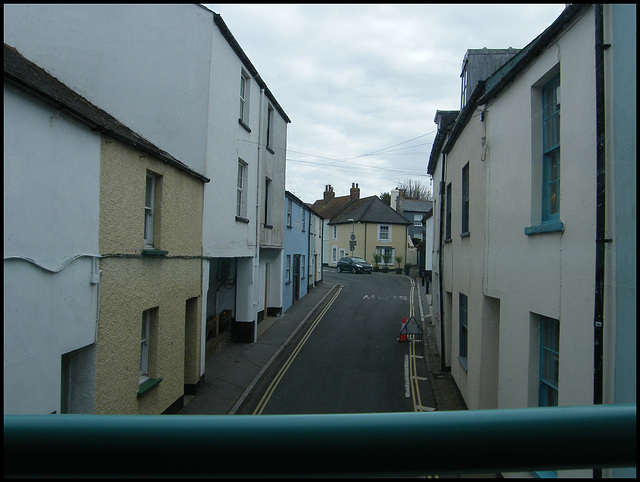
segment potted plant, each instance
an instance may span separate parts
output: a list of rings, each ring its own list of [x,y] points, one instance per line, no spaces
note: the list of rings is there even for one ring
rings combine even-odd
[[[379,254],[374,252],[373,257],[375,264],[375,268],[374,266],[373,271],[379,271],[379,264],[382,259],[382,256]]]
[[[410,263],[405,263],[404,268],[405,275],[409,275],[411,267],[414,266]]]
[[[397,256],[396,255],[395,260],[397,263],[396,273],[399,274],[403,273],[402,272],[401,264],[403,259],[403,256]]]
[[[391,254],[384,253],[382,256],[384,260],[384,265],[381,271],[385,273],[388,272],[388,265],[391,258]]]

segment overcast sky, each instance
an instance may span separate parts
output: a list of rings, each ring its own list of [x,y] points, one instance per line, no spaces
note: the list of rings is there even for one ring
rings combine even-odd
[[[358,183],[363,197],[389,192],[400,183],[410,180],[430,186],[426,168],[436,128],[433,121],[436,110],[458,110],[460,105],[460,73],[463,59],[467,49],[524,47],[552,23],[564,9],[565,4],[506,5],[338,4],[285,4],[204,4],[207,8],[219,13],[288,116],[286,189],[308,204],[321,199],[326,185],[333,185],[336,196],[347,195],[352,183]]]

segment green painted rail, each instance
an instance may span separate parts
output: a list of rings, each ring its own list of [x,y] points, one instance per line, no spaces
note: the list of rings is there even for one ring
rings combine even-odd
[[[330,476],[411,476],[590,468],[636,467],[636,405],[631,404],[569,407],[403,413],[319,415],[162,415],[154,416],[116,415],[4,415],[4,476],[199,476],[213,477]]]

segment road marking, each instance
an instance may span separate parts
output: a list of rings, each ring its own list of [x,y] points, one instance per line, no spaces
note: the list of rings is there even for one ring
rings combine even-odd
[[[293,362],[299,352],[328,310],[334,302],[342,290],[342,284],[338,289],[331,299],[324,308],[320,314],[311,325],[303,337],[276,376],[272,381],[266,391],[253,413],[253,415],[260,415],[263,411],[267,403],[270,399],[276,388],[286,372]]]
[[[409,357],[408,355],[404,355],[404,367],[405,389],[405,397],[408,398],[411,396],[410,382],[409,369]]]

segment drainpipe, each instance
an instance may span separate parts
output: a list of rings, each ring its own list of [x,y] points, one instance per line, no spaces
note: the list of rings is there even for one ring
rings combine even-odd
[[[596,78],[596,159],[597,175],[596,184],[597,188],[596,197],[596,242],[595,265],[595,292],[594,315],[594,389],[593,400],[594,404],[603,404],[603,328],[604,294],[605,243],[612,240],[605,238],[605,172],[606,168],[605,143],[605,97],[604,50],[611,46],[604,44],[603,23],[603,5],[598,3],[595,7],[595,56]]]
[[[439,247],[438,260],[439,274],[438,278],[439,284],[439,300],[441,328],[440,339],[441,343],[441,372],[446,372],[445,351],[444,313],[443,292],[443,282],[442,284],[443,270],[442,266],[443,256],[442,252],[444,244],[443,239],[443,221],[444,211],[445,189],[445,176],[446,154],[442,153],[442,171],[440,185],[440,200],[439,239]]]
[[[257,343],[258,307],[259,309],[260,291],[261,284],[260,281],[260,228],[261,224],[260,213],[260,203],[262,191],[260,188],[261,184],[261,169],[263,154],[262,144],[263,140],[263,116],[264,88],[260,88],[259,116],[257,170],[257,177],[256,184],[257,188],[256,199],[256,234],[255,245],[254,272],[254,287],[255,285],[253,308],[254,317],[252,341]],[[265,305],[264,309],[265,317],[267,308]]]

